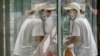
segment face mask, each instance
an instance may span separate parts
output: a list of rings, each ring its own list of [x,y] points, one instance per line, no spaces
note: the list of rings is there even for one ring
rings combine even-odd
[[[44,16],[42,16],[42,20],[44,21],[49,17]]]
[[[43,11],[40,16],[41,18],[41,20],[45,21],[47,17],[47,15],[46,17],[43,13]]]
[[[71,15],[69,16],[71,20],[74,20],[75,19],[75,15],[71,16],[73,15]]]
[[[69,16],[71,20],[75,20],[75,19],[77,15],[77,13],[73,13],[70,15]]]

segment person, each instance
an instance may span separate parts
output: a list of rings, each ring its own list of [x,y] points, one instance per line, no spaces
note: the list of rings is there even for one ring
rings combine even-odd
[[[51,38],[52,31],[54,27],[55,25],[56,27],[57,19],[56,21],[57,17],[56,19],[57,14],[56,16],[56,10],[55,12],[56,8],[55,4],[47,4],[47,6],[45,6],[45,7],[42,11],[41,16],[44,23],[42,24],[44,24],[45,36],[43,40],[40,44],[38,48],[37,49],[39,50],[40,48],[40,52],[38,53],[41,53],[41,56],[51,56],[55,55],[55,51],[53,46],[50,44],[52,43]],[[41,52],[41,50],[42,50],[42,51]],[[38,52],[38,51],[37,51],[37,52]]]
[[[45,21],[44,20],[45,26],[45,36],[51,34],[51,32],[54,27],[54,25],[55,27],[57,23],[57,19],[56,8],[56,4],[48,4],[48,6],[44,8],[43,13],[43,14]],[[55,50],[52,48],[55,48],[50,45],[49,48],[50,49],[47,54],[47,56],[53,56]]]
[[[48,4],[51,5],[46,8],[45,7],[43,13],[45,17],[45,29],[46,35],[51,34],[51,32],[54,27],[54,25],[55,27],[57,23],[57,19],[56,8],[56,4]],[[49,49],[47,56],[51,56],[55,55],[55,52],[57,47],[53,47],[51,44],[49,47],[50,51]]]
[[[42,23],[43,23],[40,17],[40,12],[44,7],[45,3],[41,3],[39,4],[35,4],[34,9],[31,10],[34,10],[30,12],[29,15],[30,15],[23,23],[20,29],[16,42],[14,50],[14,56],[35,56],[34,52],[37,47],[42,40],[43,40],[44,36],[43,26]]]
[[[44,25],[45,29],[45,34],[48,35],[52,29],[57,23],[57,19],[56,8],[56,4],[48,4],[47,7],[44,8],[43,11],[44,23],[45,27]]]
[[[71,48],[73,52],[71,53],[75,55],[72,56],[97,56],[97,48],[94,38],[91,27],[87,19],[81,15],[80,10],[81,9],[79,4],[75,2],[71,2],[73,3],[68,3],[70,4],[66,7],[64,7],[64,8],[68,14],[68,17],[69,15],[71,22],[72,20],[72,29],[71,36],[67,39],[68,41],[67,40],[66,45],[68,45],[68,48]]]

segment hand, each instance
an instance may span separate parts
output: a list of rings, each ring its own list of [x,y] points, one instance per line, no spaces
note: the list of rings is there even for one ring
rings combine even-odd
[[[81,41],[80,36],[73,36],[68,38],[69,40],[68,44],[73,44],[71,43],[75,44],[79,43]]]
[[[77,44],[80,43],[81,39],[80,36],[73,36],[74,37],[70,40],[73,44]]]

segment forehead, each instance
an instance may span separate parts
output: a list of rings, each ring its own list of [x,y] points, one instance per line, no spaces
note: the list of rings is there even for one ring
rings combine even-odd
[[[51,12],[51,10],[42,10],[45,12]]]
[[[67,12],[77,11],[74,9],[69,9],[71,10],[67,10]]]
[[[66,10],[69,11],[73,11],[75,9],[69,9],[71,10]]]

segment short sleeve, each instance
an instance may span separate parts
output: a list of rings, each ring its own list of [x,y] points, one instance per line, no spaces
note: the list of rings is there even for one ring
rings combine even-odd
[[[40,23],[36,23],[32,30],[32,36],[44,36],[43,26],[42,22],[38,22]]]
[[[74,23],[73,25],[72,32],[72,36],[80,36],[80,28],[78,24]]]

